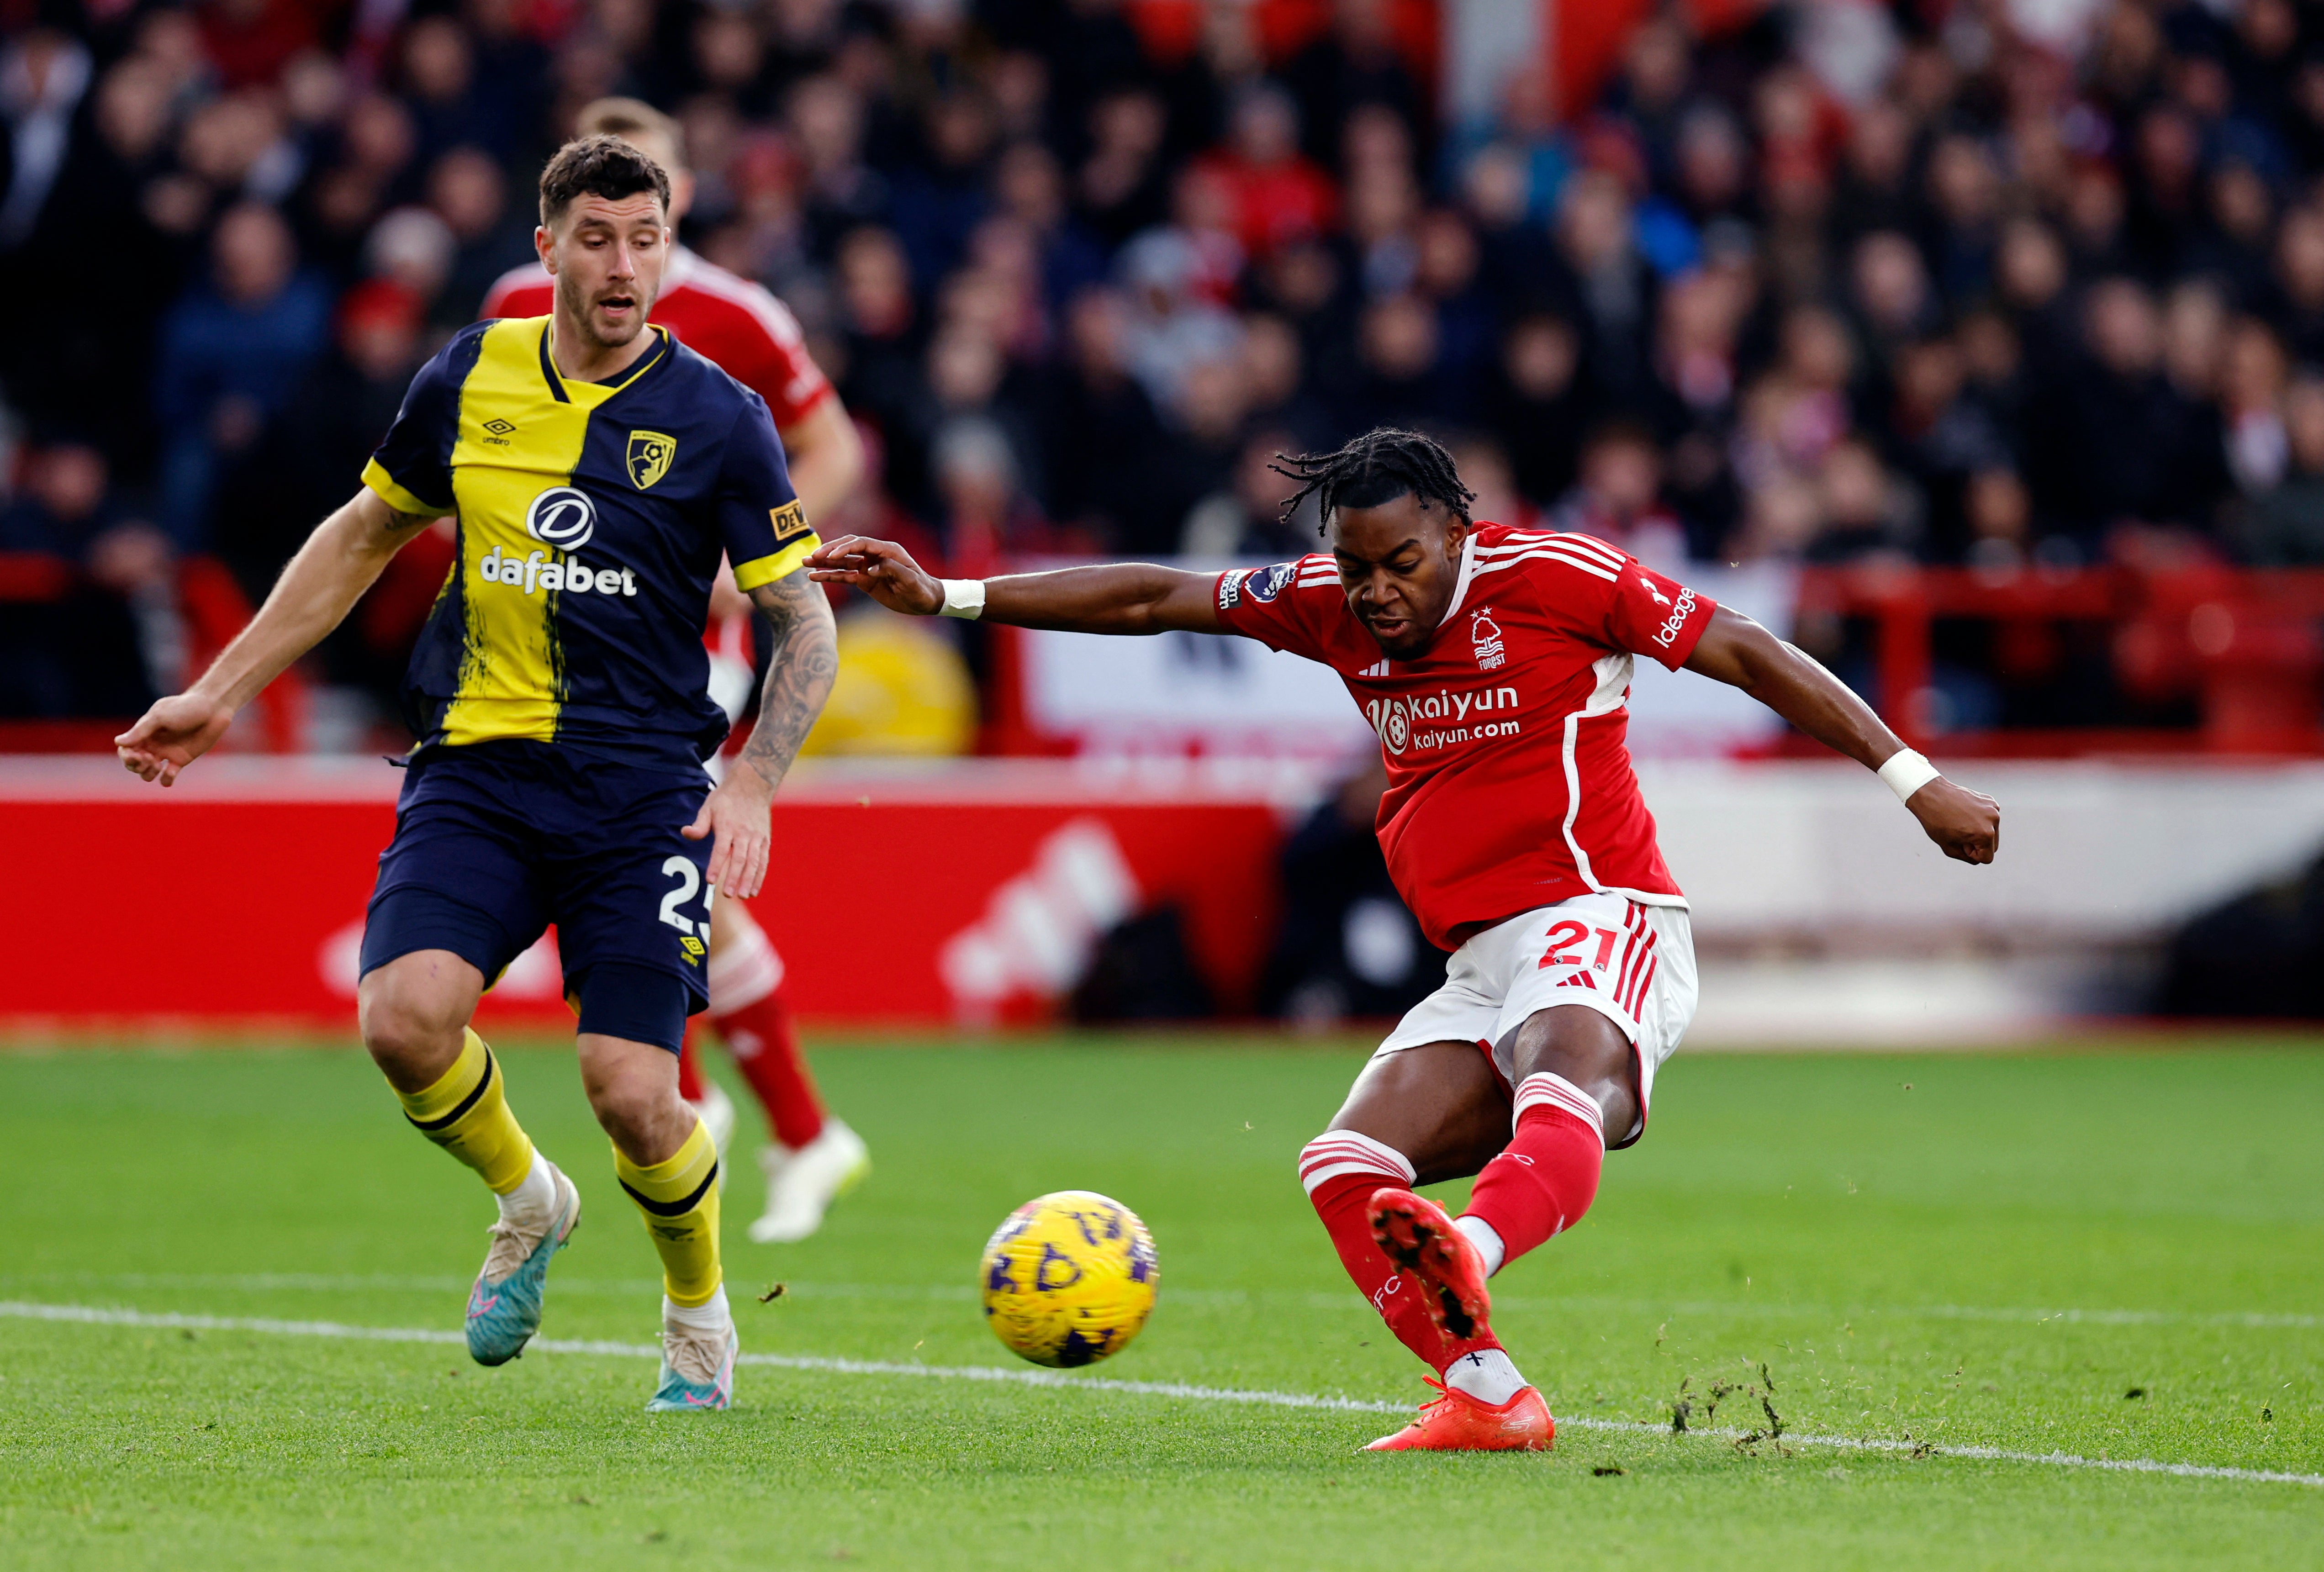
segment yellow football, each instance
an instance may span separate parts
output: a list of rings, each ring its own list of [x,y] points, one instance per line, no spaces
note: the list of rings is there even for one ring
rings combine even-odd
[[[1158,1266],[1153,1240],[1141,1219],[1119,1202],[1090,1191],[1059,1191],[1030,1200],[1010,1214],[984,1248],[982,1267],[982,1299],[988,1323],[1003,1344],[1028,1361],[1056,1368],[1084,1366],[1117,1353],[1139,1333],[1153,1309],[1158,1287]]]

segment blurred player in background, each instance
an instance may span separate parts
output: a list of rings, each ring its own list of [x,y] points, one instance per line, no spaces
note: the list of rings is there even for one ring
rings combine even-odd
[[[745,906],[727,900],[714,904],[708,978],[711,1020],[766,1113],[773,1140],[759,1154],[768,1190],[764,1213],[751,1225],[750,1236],[760,1244],[797,1241],[815,1233],[831,1200],[869,1172],[868,1152],[853,1128],[826,1112],[797,1043],[794,1023],[781,993],[785,965]],[[865,464],[862,442],[835,391],[808,354],[797,322],[771,293],[678,245],[673,249],[650,318],[763,398],[781,437],[797,493],[809,521],[830,518],[860,480]],[[670,174],[673,228],[687,213],[695,188],[678,123],[641,100],[615,97],[592,102],[576,116],[576,135],[614,135],[638,147]],[[711,697],[740,722],[756,681],[758,659],[749,602],[718,580],[705,641],[711,653]],[[479,314],[485,318],[534,316],[548,310],[553,283],[537,262],[513,270],[494,282]],[[691,1027],[680,1062],[681,1094],[702,1109],[723,1152],[736,1117],[730,1099],[697,1071]]]
[[[290,564],[256,617],[187,694],[161,701],[116,743],[128,768],[163,786],[222,737],[236,711],[333,628],[400,548],[438,517],[456,516],[459,554],[412,655],[404,697],[416,746],[364,924],[358,1000],[363,1039],[415,1127],[476,1172],[500,1200],[490,1248],[467,1303],[466,1344],[479,1364],[514,1359],[539,1328],[547,1269],[577,1222],[580,1192],[516,1124],[494,1055],[468,1024],[484,988],[555,923],[585,1092],[614,1145],[615,1171],[664,1265],[663,1362],[652,1410],[728,1407],[738,1343],[719,1258],[719,1156],[706,1123],[678,1094],[678,1056],[687,1016],[704,1007],[710,891],[754,896],[769,860],[770,798],[827,696],[836,668],[835,630],[826,596],[798,570],[816,540],[792,491],[775,428],[761,397],[648,321],[670,247],[669,176],[630,142],[596,136],[567,143],[542,172],[537,250],[554,278],[552,314],[470,326],[420,371],[353,500],[323,522]],[[721,558],[773,629],[774,652],[756,725],[740,758],[714,788],[700,764],[728,733],[729,721],[709,700],[701,630]]]
[[[855,585],[893,610],[1093,633],[1235,632],[1330,666],[1374,724],[1388,775],[1377,829],[1397,888],[1434,943],[1453,951],[1443,987],[1413,1008],[1375,1054],[1327,1131],[1302,1152],[1301,1178],[1346,1268],[1398,1338],[1434,1371],[1443,1395],[1371,1449],[1537,1449],[1554,1439],[1553,1416],[1489,1329],[1488,1278],[1580,1219],[1596,1196],[1603,1154],[1643,1135],[1655,1070],[1675,1048],[1695,1009],[1696,978],[1685,900],[1662,860],[1624,741],[1633,657],[1641,655],[1743,687],[1808,735],[1877,770],[1949,857],[1987,863],[1998,845],[1995,803],[1944,779],[1824,668],[1767,630],[1590,537],[1471,521],[1470,492],[1442,446],[1412,432],[1376,430],[1332,454],[1288,461],[1300,487],[1285,511],[1316,492],[1331,551],[1269,567],[1206,575],[1129,563],[973,581],[936,581],[891,543],[844,536],[809,557],[815,578]],[[1469,1209],[1456,1219],[1411,1187],[1476,1174]]]

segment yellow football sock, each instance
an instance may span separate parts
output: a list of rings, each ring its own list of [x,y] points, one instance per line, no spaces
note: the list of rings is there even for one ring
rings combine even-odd
[[[504,1081],[497,1062],[480,1036],[466,1029],[463,1048],[453,1067],[438,1081],[416,1093],[397,1093],[409,1120],[423,1134],[481,1175],[493,1192],[503,1195],[516,1189],[529,1172],[534,1154],[533,1145],[511,1113],[504,1093]]]
[[[706,1303],[717,1292],[723,1280],[719,1252],[719,1176],[717,1153],[706,1125],[697,1119],[692,1134],[671,1158],[649,1166],[637,1165],[615,1148],[615,1171],[622,1187],[640,1209],[665,1270],[665,1293],[675,1305],[690,1308]]]

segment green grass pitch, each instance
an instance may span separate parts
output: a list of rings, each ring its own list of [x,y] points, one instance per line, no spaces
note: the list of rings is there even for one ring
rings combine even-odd
[[[455,1346],[253,1330],[251,1319],[454,1332],[491,1213],[473,1179],[412,1134],[362,1056],[340,1049],[0,1053],[0,1566],[14,1567],[2324,1567],[2324,1054],[2233,1045],[2006,1055],[1678,1057],[1661,1080],[1649,1138],[1613,1158],[1586,1223],[1499,1278],[1497,1327],[1563,1424],[1548,1457],[1357,1456],[1397,1415],[1084,1386],[1092,1379],[1415,1402],[1420,1373],[1349,1289],[1295,1181],[1294,1156],[1336,1106],[1361,1050],[1211,1037],[823,1046],[815,1058],[833,1102],[870,1140],[877,1168],[814,1241],[777,1251],[748,1244],[756,1172],[727,1191],[728,1264],[746,1352],[943,1368],[1013,1365],[981,1324],[973,1283],[981,1243],[1011,1205],[1051,1188],[1101,1189],[1142,1213],[1161,1252],[1160,1307],[1130,1351],[1063,1386],[749,1365],[732,1413],[647,1417],[651,1362],[619,1353],[543,1352],[483,1372]],[[505,1052],[517,1110],[585,1190],[584,1227],[551,1276],[545,1338],[644,1345],[655,1330],[653,1258],[580,1098],[568,1052]],[[1960,1456],[1973,1448],[2308,1476],[2273,1480]],[[143,1323],[32,1319],[29,1305],[126,1309]],[[1682,1383],[1696,1406],[1688,1434],[1669,1426]]]

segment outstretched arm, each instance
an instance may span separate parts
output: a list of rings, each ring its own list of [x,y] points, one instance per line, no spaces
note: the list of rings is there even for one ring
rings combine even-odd
[[[1141,564],[1111,564],[984,579],[982,620],[1029,628],[1106,634],[1152,634],[1170,630],[1222,633],[1213,596],[1214,575]],[[807,560],[813,578],[856,587],[892,611],[931,616],[945,607],[945,583],[924,571],[900,546],[853,535],[827,542]]]
[[[793,572],[749,593],[774,632],[773,648],[762,688],[761,708],[749,738],[723,781],[706,800],[695,822],[682,832],[688,839],[715,836],[706,881],[725,895],[748,898],[760,893],[770,853],[770,801],[828,696],[837,670],[835,627],[826,597],[804,574]]]
[[[1737,686],[1760,701],[1806,735],[1875,770],[1904,750],[1904,745],[1868,705],[1819,663],[1749,618],[1721,606],[1685,662],[1686,668]],[[1997,850],[1999,810],[1995,800],[1938,776],[1911,793],[1905,804],[1948,857],[1972,863],[1991,863]]]
[[[129,770],[168,787],[185,767],[220,740],[238,711],[336,627],[396,553],[436,515],[401,513],[367,487],[323,521],[288,564],[258,613],[186,693],[159,700],[131,729],[115,739],[117,754]]]

